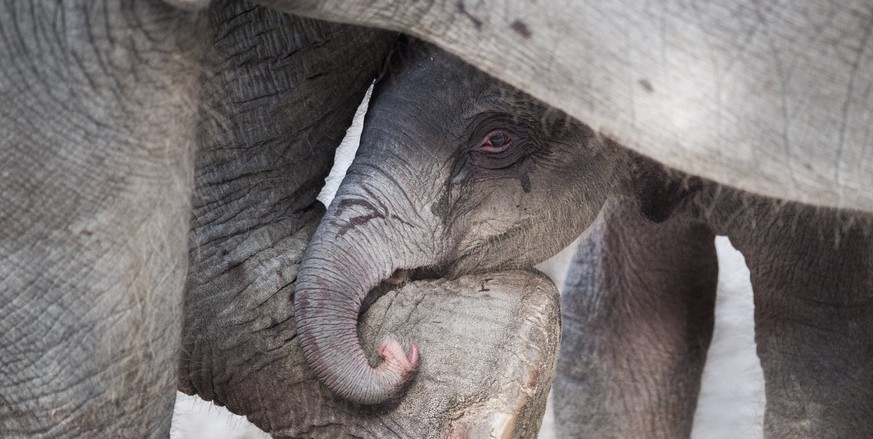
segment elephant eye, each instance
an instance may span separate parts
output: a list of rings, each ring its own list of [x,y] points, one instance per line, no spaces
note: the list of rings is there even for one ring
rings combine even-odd
[[[475,165],[481,168],[491,170],[499,170],[508,168],[515,164],[524,156],[525,148],[525,142],[512,132],[502,129],[495,129],[490,131],[485,135],[481,139],[471,151],[472,160]]]
[[[499,153],[505,151],[510,147],[511,139],[509,134],[501,130],[495,130],[488,133],[484,138],[479,147],[479,151],[490,153]]]

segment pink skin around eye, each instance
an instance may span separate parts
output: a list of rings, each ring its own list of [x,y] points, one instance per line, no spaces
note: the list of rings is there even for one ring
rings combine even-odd
[[[505,151],[509,147],[511,140],[507,133],[500,131],[491,131],[485,136],[478,149],[483,152],[492,153],[499,153]],[[503,136],[502,144],[496,145],[492,144],[492,138]]]

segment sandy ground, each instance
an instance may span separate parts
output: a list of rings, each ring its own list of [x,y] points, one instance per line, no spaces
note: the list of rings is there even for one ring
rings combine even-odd
[[[761,438],[762,431],[764,399],[763,392],[763,374],[756,356],[753,334],[753,303],[749,273],[742,255],[732,247],[727,237],[717,237],[716,242],[720,269],[714,338],[709,350],[692,437],[696,439]],[[246,420],[208,402],[178,393],[171,437],[175,439],[258,439],[270,437]],[[367,102],[366,98],[338,151],[336,164],[319,199],[328,205],[356,149]],[[572,245],[538,267],[553,279],[556,285],[563,285],[565,269],[572,255]],[[539,439],[551,439],[555,437],[551,410],[547,410]]]

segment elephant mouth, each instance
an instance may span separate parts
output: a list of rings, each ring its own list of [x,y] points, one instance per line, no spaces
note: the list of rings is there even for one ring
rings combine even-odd
[[[363,315],[369,308],[374,303],[382,296],[400,288],[411,282],[434,280],[446,277],[448,271],[435,267],[420,267],[409,269],[398,269],[389,277],[385,279],[372,289],[368,293],[362,303],[359,315]]]
[[[388,278],[382,281],[383,284],[394,285],[402,285],[410,282],[441,279],[450,275],[451,271],[448,266],[423,266],[409,269],[398,269]]]
[[[447,277],[450,272],[447,266],[426,266],[424,267],[419,267],[408,271],[409,281],[414,281],[433,280]]]
[[[400,285],[404,284],[410,280],[410,270],[404,269],[398,269],[388,278],[381,282],[391,285]]]

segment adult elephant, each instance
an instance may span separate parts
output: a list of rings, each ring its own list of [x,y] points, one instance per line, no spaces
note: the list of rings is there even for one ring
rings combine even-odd
[[[181,298],[156,291],[179,291],[184,281],[194,145],[204,144],[197,121],[215,116],[226,126],[236,118],[200,102],[205,78],[219,80],[200,65],[212,39],[270,37],[270,33],[230,24],[225,32],[211,36],[203,14],[185,14],[146,1],[127,6],[106,2],[57,5],[32,2],[3,6],[0,89],[2,93],[2,241],[3,404],[0,413],[5,434],[71,435],[97,429],[136,436],[166,422],[174,372],[163,365],[174,362]],[[822,205],[870,210],[870,148],[866,146],[870,93],[865,81],[870,6],[862,2],[765,9],[743,0],[693,9],[677,5],[648,9],[620,3],[585,5],[578,2],[542,7],[495,3],[427,3],[425,7],[392,7],[385,3],[269,2],[286,11],[404,30],[447,46],[471,62],[579,118],[622,143],[676,167],[757,192]],[[249,180],[238,186],[219,180],[211,169],[197,172],[202,189],[217,189],[215,197],[201,197],[220,216],[225,206],[281,180]],[[186,344],[196,346],[198,337],[263,347],[239,337],[239,327],[190,322],[188,328],[210,328]],[[255,83],[293,57],[274,57],[266,66],[250,62],[263,54],[254,48],[236,57],[234,67],[251,67]],[[267,235],[241,243],[237,261],[250,260],[247,245],[277,239],[274,230],[261,228]],[[237,83],[245,96],[232,102],[251,105],[269,96]],[[194,362],[203,377],[222,359],[218,355]],[[252,157],[253,172],[286,155],[275,154]],[[309,129],[329,119],[307,110]],[[276,208],[292,218],[302,215],[289,204]],[[252,136],[253,143],[239,146],[259,151],[267,144]],[[203,7],[203,1],[174,0],[174,4]],[[267,328],[290,314],[286,309],[270,319]],[[212,387],[233,381],[228,369]],[[258,289],[256,277],[234,279]],[[252,308],[269,303],[237,297]],[[241,263],[229,268],[249,273],[251,267]],[[194,251],[218,242],[195,242]],[[479,403],[461,397],[454,406]],[[304,109],[313,101],[290,101]],[[274,421],[264,410],[261,425]],[[267,124],[246,125],[253,133]],[[821,139],[835,147],[817,149]],[[262,224],[248,216],[251,230]],[[135,410],[139,416],[116,417]]]
[[[387,332],[413,333],[436,341],[427,345],[433,362],[421,365],[421,384],[397,404],[366,410],[337,399],[312,377],[296,340],[291,287],[304,246],[324,210],[314,201],[338,143],[368,85],[378,73],[394,41],[395,34],[292,17],[242,2],[218,2],[199,12],[186,12],[158,1],[9,2],[0,7],[0,180],[0,437],[167,437],[176,387],[222,404],[278,437],[403,437],[507,435],[531,436],[538,426],[555,360],[558,315],[554,287],[530,273],[508,273],[494,279],[490,288],[504,293],[484,301],[476,292],[483,279],[472,278],[407,285],[400,298],[392,291],[371,306],[363,336],[374,343]],[[444,336],[464,342],[461,350],[439,342]],[[492,336],[470,338],[468,328]]]

